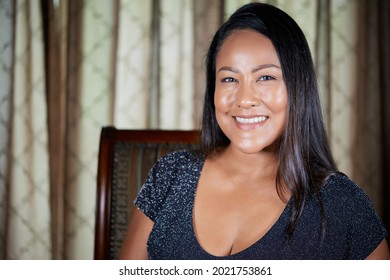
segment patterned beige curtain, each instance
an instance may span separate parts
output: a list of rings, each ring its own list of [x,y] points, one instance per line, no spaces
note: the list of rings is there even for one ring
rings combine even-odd
[[[120,2],[119,21],[119,34],[117,44],[116,92],[115,99],[114,122],[117,127],[130,128],[190,129],[198,127],[200,116],[204,76],[203,62],[209,40],[213,32],[221,21],[221,15],[222,1],[165,0],[161,1],[152,0],[144,1],[125,0]]]
[[[6,163],[2,166],[5,170],[1,188],[3,196],[3,200],[1,204],[3,221],[1,246],[6,258],[15,259],[28,259],[32,257],[40,259],[46,259],[51,257],[51,243],[50,218],[49,187],[48,138],[45,87],[44,57],[42,34],[42,25],[39,2],[20,1],[16,3],[4,2],[4,8],[2,12],[8,22],[7,26],[13,31],[7,42],[1,46],[7,51],[6,63],[13,60],[13,65],[8,64],[5,73],[10,79],[5,82],[7,92],[2,93],[3,100],[6,104],[4,113],[8,127],[2,131],[1,138],[5,140],[6,146],[2,146],[5,155]]]
[[[323,100],[332,150],[339,168],[365,189],[373,201],[379,213],[383,213],[383,196],[384,186],[383,181],[382,154],[385,148],[382,143],[380,106],[381,98],[385,93],[380,87],[380,77],[381,61],[378,47],[381,41],[378,23],[378,10],[380,1],[331,1],[333,2],[322,1],[323,12],[322,16],[328,29],[322,30],[323,34],[322,40],[317,41],[317,55],[325,54],[326,66],[320,70]],[[323,67],[319,62],[317,68]]]
[[[144,128],[189,129],[199,127],[204,87],[204,60],[209,42],[218,25],[236,9],[248,1],[228,0],[97,0],[93,1],[63,0],[54,1],[2,0],[0,4],[0,109],[0,259],[92,259],[94,236],[97,156],[100,130],[103,125],[114,125],[121,128]],[[333,151],[340,169],[365,188],[383,216],[386,212],[383,196],[389,194],[384,187],[384,166],[389,165],[389,158],[382,155],[389,152],[384,143],[389,136],[385,132],[389,125],[382,117],[387,110],[385,93],[389,88],[383,73],[389,73],[384,63],[390,57],[383,42],[389,32],[380,21],[390,17],[389,6],[386,1],[308,0],[274,0],[268,2],[280,7],[294,17],[304,30],[312,50],[319,78],[324,113]]]
[[[11,125],[10,111],[13,74],[12,66],[13,48],[13,33],[14,28],[13,19],[14,8],[11,1],[3,3],[0,7],[0,60],[1,67],[0,68],[0,94],[0,259],[4,259],[6,254],[6,226],[8,214],[7,205],[8,198],[9,174],[9,154],[8,149],[10,142],[9,136]]]

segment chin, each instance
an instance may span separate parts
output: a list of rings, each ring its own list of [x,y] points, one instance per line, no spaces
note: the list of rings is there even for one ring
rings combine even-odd
[[[278,143],[276,142],[268,144],[264,143],[255,143],[251,142],[253,143],[243,143],[236,145],[236,149],[237,149],[243,153],[248,154],[257,154],[262,152],[273,153],[277,153]]]
[[[264,147],[260,146],[256,146],[250,145],[252,146],[244,145],[238,145],[240,146],[236,146],[239,151],[245,154],[255,154],[259,153],[264,150]]]

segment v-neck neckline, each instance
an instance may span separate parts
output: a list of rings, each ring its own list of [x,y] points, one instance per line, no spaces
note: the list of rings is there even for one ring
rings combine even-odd
[[[242,250],[233,254],[224,256],[217,256],[210,253],[201,246],[198,240],[195,230],[194,219],[194,215],[195,199],[198,187],[199,182],[204,166],[206,158],[201,158],[199,166],[197,180],[194,180],[193,184],[193,193],[192,198],[190,202],[191,204],[189,208],[192,214],[187,216],[190,220],[191,235],[194,239],[194,242],[198,248],[205,254],[212,258],[223,259],[236,258],[244,254],[252,248],[259,245],[261,243],[274,231],[284,219],[288,212],[293,199],[292,195],[287,202],[283,210],[272,226],[258,239],[250,245]]]

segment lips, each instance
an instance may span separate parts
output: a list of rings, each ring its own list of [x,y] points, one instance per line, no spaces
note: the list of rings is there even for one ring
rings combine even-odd
[[[269,118],[266,116],[248,117],[240,117],[236,116],[235,118],[238,123],[243,124],[255,124],[263,122],[267,120]]]

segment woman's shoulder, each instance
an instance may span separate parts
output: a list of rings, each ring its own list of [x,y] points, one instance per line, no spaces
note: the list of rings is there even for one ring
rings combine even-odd
[[[185,163],[189,164],[194,163],[192,164],[197,164],[203,161],[203,156],[198,152],[194,150],[176,150],[178,151],[173,151],[166,154],[162,156],[158,159],[157,164],[161,165],[176,166],[179,164],[185,164]]]
[[[178,151],[171,152],[159,158],[149,173],[135,201],[135,205],[153,221],[154,221],[162,206],[165,202],[168,195],[174,196],[174,192],[171,192],[173,186],[177,187],[182,186],[188,187],[188,182],[192,180],[199,174],[201,166],[201,157],[195,152],[187,150],[180,150]]]
[[[325,184],[322,189],[322,195],[325,202],[333,204],[333,205],[338,204],[343,206],[343,208],[347,208],[351,207],[353,208],[359,204],[369,206],[367,207],[372,207],[372,203],[369,197],[364,189],[344,174],[338,173],[330,176]]]
[[[173,151],[166,154],[160,157],[157,161],[153,168],[154,172],[161,172],[167,175],[178,174],[176,173],[186,171],[191,171],[199,169],[202,165],[204,160],[201,154],[196,151],[190,150],[176,150],[178,151]]]
[[[327,180],[322,189],[323,193],[326,194],[335,194],[344,196],[345,195],[349,197],[352,195],[353,196],[359,194],[363,192],[364,194],[364,190],[347,176],[341,173],[337,173],[330,176]]]
[[[362,187],[357,184],[346,176],[341,174],[337,174],[330,177],[327,182],[323,187],[322,194],[327,221],[330,229],[328,230],[341,241],[346,240],[348,247],[346,258],[351,259],[364,259],[374,250],[387,234],[386,230],[381,219],[377,213],[372,202]],[[346,235],[342,235],[343,229]]]

